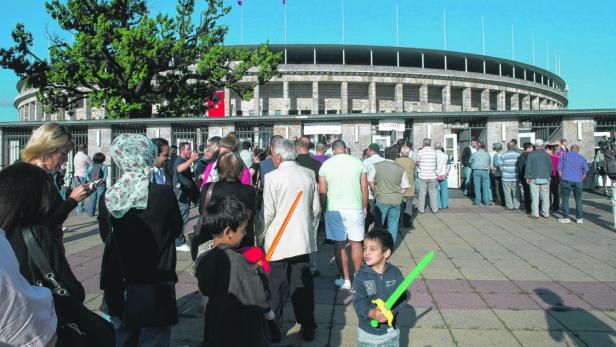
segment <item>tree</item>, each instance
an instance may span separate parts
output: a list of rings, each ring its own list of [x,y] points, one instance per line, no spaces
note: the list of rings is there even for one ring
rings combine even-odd
[[[60,109],[72,109],[81,99],[88,98],[92,105],[105,108],[107,118],[150,117],[155,104],[160,116],[187,116],[204,114],[207,109],[206,99],[211,97],[217,89],[228,87],[247,100],[251,98],[254,87],[278,75],[277,67],[282,55],[272,53],[266,43],[252,50],[222,45],[228,27],[216,24],[219,19],[229,13],[231,7],[223,7],[223,0],[204,0],[205,9],[196,15],[199,24],[193,24],[195,0],[178,0],[175,15],[161,14],[151,17],[145,0],[69,0],[62,3],[58,0],[51,0],[45,4],[46,10],[71,37],[70,41],[50,35],[49,59],[43,59],[32,51],[33,37],[20,22],[12,33],[15,46],[0,50],[0,66],[12,70],[30,87],[39,89],[38,98],[45,106],[45,112],[54,112]],[[254,75],[255,83],[239,83],[245,75]]]

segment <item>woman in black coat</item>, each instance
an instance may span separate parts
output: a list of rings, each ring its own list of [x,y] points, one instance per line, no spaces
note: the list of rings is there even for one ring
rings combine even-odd
[[[244,165],[241,159],[233,153],[224,153],[218,160],[218,164],[216,168],[218,172],[219,181],[207,183],[201,191],[199,213],[203,213],[207,193],[211,185],[214,185],[212,192],[212,199],[230,195],[234,196],[244,204],[250,210],[251,215],[246,232],[246,234],[239,247],[251,246],[255,245],[255,238],[253,222],[255,213],[255,206],[256,192],[255,188],[249,185],[245,185],[241,183],[242,170],[244,169]],[[194,238],[192,243],[195,247],[204,242],[212,240],[207,230],[202,230]]]

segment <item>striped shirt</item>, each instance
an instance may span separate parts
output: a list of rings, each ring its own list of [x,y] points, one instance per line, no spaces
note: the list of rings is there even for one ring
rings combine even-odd
[[[585,158],[574,150],[563,155],[560,159],[558,163],[558,172],[562,175],[561,177],[563,181],[578,182],[583,182],[583,176],[589,172],[589,167]]]
[[[500,156],[499,162],[502,167],[502,181],[517,181],[517,171],[516,164],[518,159],[520,155],[516,150],[510,150]]]
[[[429,147],[425,147],[417,152],[416,160],[417,164],[418,177],[425,180],[437,178],[436,167],[437,169],[437,153],[433,148]]]

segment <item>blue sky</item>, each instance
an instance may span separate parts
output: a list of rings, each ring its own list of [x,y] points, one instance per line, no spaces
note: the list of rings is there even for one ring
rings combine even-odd
[[[482,54],[481,19],[483,15],[486,29],[486,55],[512,59],[511,25],[515,26],[515,60],[532,63],[532,33],[535,37],[536,65],[546,69],[546,40],[549,44],[550,70],[554,71],[556,54],[560,55],[562,76],[569,85],[569,108],[616,108],[616,19],[616,0],[593,0],[586,2],[575,0],[526,0],[510,1],[488,0],[435,0],[429,1],[407,0],[344,0],[346,44],[396,45],[395,5],[399,4],[399,29],[401,46],[443,49],[443,9],[447,14],[447,49]],[[342,43],[341,0],[287,0],[287,27],[288,43]],[[24,0],[20,1],[4,1],[0,3],[0,47],[12,46],[10,34],[17,22],[23,22],[34,35],[35,49],[42,56],[46,56],[47,32],[61,34],[60,30],[44,9],[44,1]],[[244,43],[260,43],[268,40],[272,43],[284,43],[284,23],[282,0],[244,0]],[[0,70],[0,121],[16,120],[17,116],[13,101],[17,93],[15,87],[17,78],[12,71]],[[224,0],[234,10],[220,22],[229,26],[226,43],[240,44],[240,12],[236,1]],[[175,0],[149,0],[152,11],[174,12]]]

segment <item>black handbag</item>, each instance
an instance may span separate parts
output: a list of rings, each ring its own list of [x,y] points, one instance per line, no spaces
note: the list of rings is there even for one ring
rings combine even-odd
[[[22,229],[22,235],[27,248],[31,271],[37,285],[42,285],[44,281],[51,285],[54,302],[54,306],[58,320],[57,333],[58,339],[57,346],[87,346],[102,347],[115,346],[116,342],[114,327],[110,323],[84,306],[79,300],[73,297],[63,284],[58,281],[56,275],[49,262],[48,258],[36,239],[32,230],[34,228],[45,228],[41,226],[30,226]],[[34,272],[32,268],[36,268],[43,278]]]
[[[122,317],[122,327],[128,329],[137,329],[153,327],[162,327],[177,324],[178,320],[175,290],[175,284],[171,282],[167,282],[146,284],[129,283],[121,261],[118,263],[122,274],[125,291],[123,312]],[[111,241],[115,246],[118,256],[120,256],[119,247],[112,231],[111,237]]]

